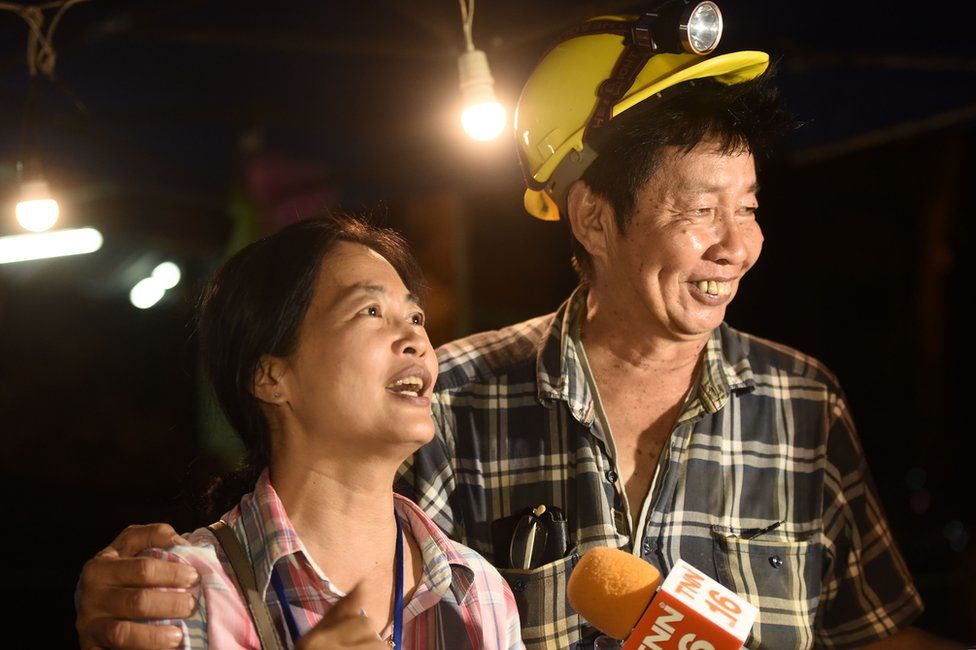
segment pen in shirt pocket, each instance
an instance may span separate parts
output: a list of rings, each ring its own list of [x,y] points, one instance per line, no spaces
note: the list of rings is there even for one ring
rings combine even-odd
[[[772,531],[779,527],[785,522],[781,520],[770,525],[764,528],[747,529],[740,531],[740,538],[750,540]]]

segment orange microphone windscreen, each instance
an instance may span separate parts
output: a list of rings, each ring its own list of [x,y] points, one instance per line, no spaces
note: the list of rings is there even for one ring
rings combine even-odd
[[[570,576],[567,587],[569,601],[577,612],[592,625],[615,639],[626,639],[651,601],[661,580],[661,575],[656,568],[643,560],[622,550],[610,548],[594,548],[584,554]]]

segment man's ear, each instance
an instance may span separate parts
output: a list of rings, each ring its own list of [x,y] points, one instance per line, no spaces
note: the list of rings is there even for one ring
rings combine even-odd
[[[578,179],[570,186],[567,197],[567,215],[574,236],[595,261],[599,260],[605,263],[609,255],[609,243],[616,234],[616,224],[612,207],[606,199],[592,191],[584,181]]]
[[[255,369],[252,386],[252,393],[258,400],[270,404],[281,404],[288,401],[285,378],[286,363],[284,359],[270,355],[263,355]]]

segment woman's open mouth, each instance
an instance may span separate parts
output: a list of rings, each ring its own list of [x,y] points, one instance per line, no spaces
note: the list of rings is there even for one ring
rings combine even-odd
[[[425,406],[430,403],[430,397],[433,381],[431,374],[426,368],[418,364],[412,364],[394,375],[387,381],[386,390],[400,398],[408,401],[416,405]]]
[[[411,375],[397,380],[386,387],[390,391],[403,396],[417,398],[423,392],[424,384],[423,380],[418,376]]]

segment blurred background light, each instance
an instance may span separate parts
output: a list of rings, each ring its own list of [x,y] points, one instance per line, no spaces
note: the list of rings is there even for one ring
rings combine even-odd
[[[140,309],[147,309],[158,303],[165,296],[166,289],[160,281],[154,277],[142,279],[131,290],[129,296],[131,304]]]
[[[96,252],[103,246],[103,235],[95,228],[82,228],[80,229],[66,229],[48,232],[5,236],[0,238],[0,264],[11,263]]]
[[[166,261],[156,266],[152,273],[152,278],[160,284],[164,290],[168,290],[174,288],[179,282],[181,278],[181,271],[178,265],[170,261]]]

